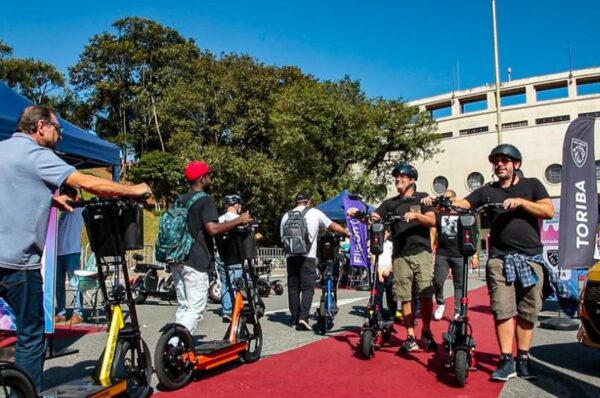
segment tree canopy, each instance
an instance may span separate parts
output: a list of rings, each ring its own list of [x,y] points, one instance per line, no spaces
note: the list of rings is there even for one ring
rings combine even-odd
[[[136,159],[130,179],[149,182],[161,204],[165,204],[187,188],[182,178],[182,170],[186,162],[195,159],[206,160],[217,172],[212,191],[219,205],[224,194],[240,194],[246,204],[261,220],[267,243],[277,243],[277,224],[283,213],[292,206],[295,193],[301,190],[311,191],[315,202],[327,199],[345,189],[360,193],[370,200],[383,199],[390,181],[389,172],[394,162],[429,158],[436,153],[438,140],[434,122],[429,115],[409,106],[401,99],[368,98],[357,81],[347,75],[335,81],[322,81],[301,71],[298,67],[266,65],[247,54],[214,54],[199,47],[194,40],[182,36],[175,30],[148,19],[129,17],[114,21],[111,30],[92,36],[75,64],[69,70],[69,87],[63,76],[50,65],[35,60],[15,60],[8,45],[0,41],[0,77],[29,97],[49,100],[80,123],[121,146],[130,159]],[[60,88],[60,97],[46,98],[55,87]]]

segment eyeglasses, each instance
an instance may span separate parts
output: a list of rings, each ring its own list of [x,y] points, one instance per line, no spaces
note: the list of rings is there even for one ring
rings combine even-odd
[[[499,157],[492,159],[492,161],[493,164],[498,164],[502,163],[503,164],[507,164],[513,162],[513,159],[505,157]]]
[[[59,135],[62,136],[64,129],[63,127],[56,123],[50,122],[46,122],[46,124],[52,125],[56,130]]]

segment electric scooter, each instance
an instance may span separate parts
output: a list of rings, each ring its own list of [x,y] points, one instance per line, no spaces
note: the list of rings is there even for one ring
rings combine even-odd
[[[158,276],[158,271],[165,271],[170,274],[170,268],[158,264],[142,263],[143,256],[135,252],[132,257],[136,262],[133,270],[140,275],[132,282],[132,289],[134,293],[135,303],[139,305],[144,303],[148,297],[155,297],[168,302],[176,302],[176,293],[172,275],[169,275],[167,278]]]
[[[468,278],[469,258],[476,253],[479,234],[476,215],[489,208],[503,208],[503,203],[487,203],[475,209],[466,209],[452,205],[449,197],[441,196],[435,199],[433,203],[446,209],[454,211],[459,214],[457,234],[459,241],[459,249],[463,257],[463,284],[461,294],[459,315],[449,323],[448,331],[443,334],[443,344],[448,353],[448,359],[445,367],[451,370],[454,374],[457,383],[461,388],[465,385],[469,370],[477,370],[477,361],[475,355],[476,342],[473,336],[473,331],[467,314],[469,301],[468,296]]]
[[[143,248],[143,217],[141,204],[130,199],[124,198],[103,199],[94,198],[89,200],[69,203],[73,207],[84,207],[83,215],[91,248],[95,254],[99,284],[109,325],[105,347],[91,376],[69,382],[41,393],[41,397],[110,397],[125,394],[130,397],[143,398],[151,395],[152,360],[149,348],[141,336],[140,326],[130,283],[125,254],[126,250],[138,250]],[[105,279],[109,269],[114,269],[115,282],[109,293]],[[125,322],[122,310],[122,304],[128,305],[130,322]],[[121,271],[123,275],[123,284],[119,283]]]
[[[221,259],[225,265],[242,264],[242,277],[233,281],[237,287],[233,303],[232,320],[222,340],[210,341],[195,343],[194,338],[184,326],[174,323],[166,325],[160,330],[161,334],[155,350],[155,369],[157,377],[164,388],[174,390],[181,388],[190,381],[193,371],[208,370],[239,359],[249,364],[256,361],[261,357],[263,339],[262,330],[259,319],[264,313],[264,306],[256,294],[255,268],[256,248],[254,238],[254,228],[250,226],[236,228],[216,240]],[[244,290],[248,299],[245,303],[241,291]]]
[[[339,274],[339,266],[337,256],[339,249],[339,237],[332,234],[327,234],[320,237],[320,247],[321,261],[319,265],[321,276],[321,281],[322,293],[319,307],[316,312],[317,321],[316,326],[316,331],[322,335],[333,328],[334,322],[334,318],[338,311],[336,282]]]

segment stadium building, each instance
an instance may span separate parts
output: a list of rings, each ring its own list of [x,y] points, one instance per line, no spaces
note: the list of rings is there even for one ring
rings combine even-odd
[[[501,100],[502,142],[515,145],[521,152],[524,158],[521,169],[523,175],[538,178],[545,186],[552,197],[560,197],[560,179],[563,138],[570,123],[578,117],[598,118],[600,114],[600,67],[534,77],[501,83]],[[462,90],[408,102],[408,104],[430,113],[437,123],[438,132],[442,138],[440,145],[442,152],[427,161],[418,161],[414,163],[419,172],[418,189],[436,195],[444,192],[447,188],[455,190],[459,197],[464,197],[475,189],[492,180],[492,167],[487,159],[490,150],[498,144],[497,117],[494,84],[466,90]],[[600,153],[597,144],[595,151],[597,183],[600,180]],[[596,138],[600,132],[598,121],[595,126]],[[389,195],[395,195],[396,191],[392,185]]]

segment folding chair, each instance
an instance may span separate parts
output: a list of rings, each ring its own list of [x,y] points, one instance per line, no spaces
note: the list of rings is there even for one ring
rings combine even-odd
[[[96,259],[94,253],[91,253],[88,257],[82,269],[74,271],[75,277],[70,282],[73,287],[78,291],[83,291],[83,306],[88,306],[92,308],[92,318],[95,318],[97,323],[99,318],[98,311],[98,295],[100,290],[99,287],[99,278],[96,265]]]

